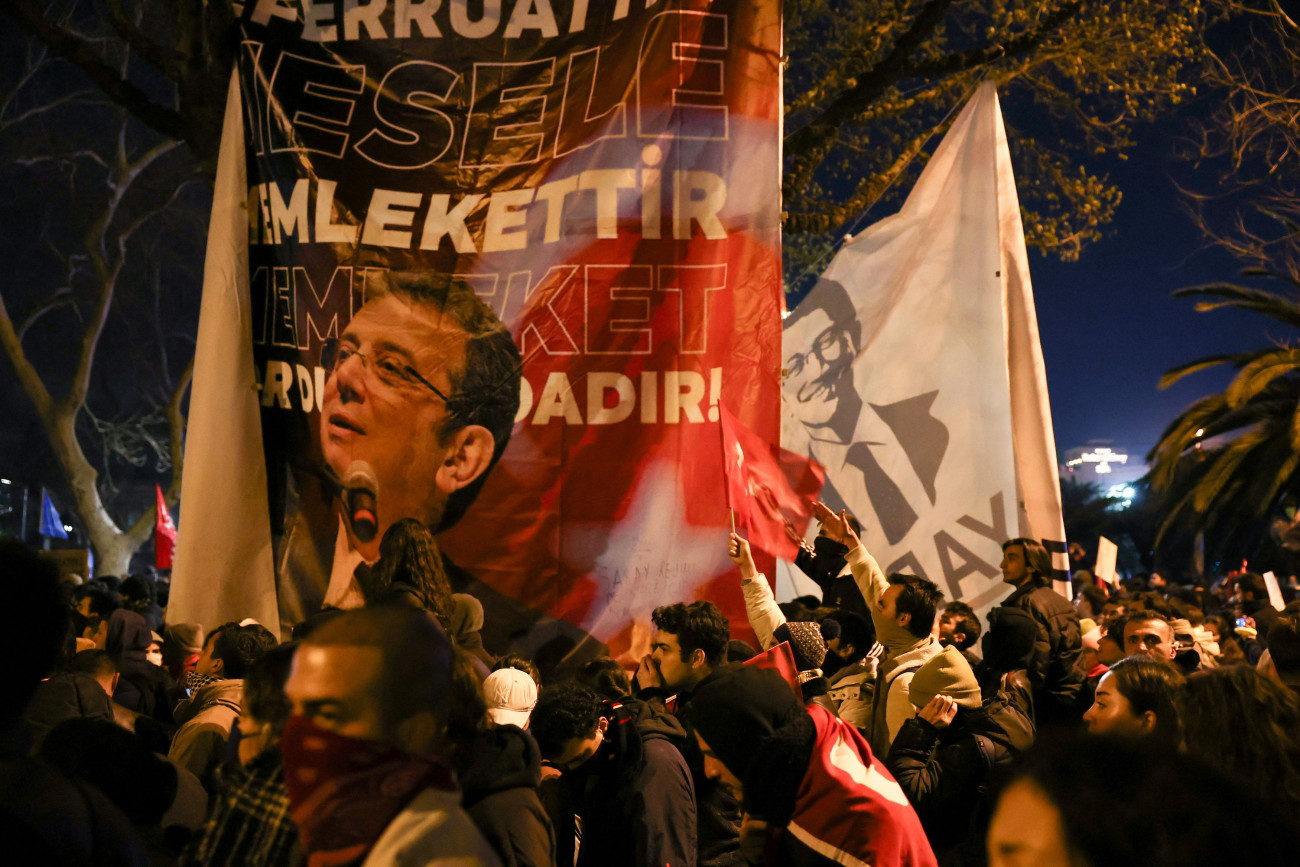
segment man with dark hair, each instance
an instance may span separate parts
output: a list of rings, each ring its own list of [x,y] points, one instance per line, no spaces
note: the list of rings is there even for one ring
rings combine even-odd
[[[654,609],[651,618],[655,628],[651,641],[651,653],[644,659],[638,672],[638,686],[661,686],[670,693],[688,693],[717,668],[725,664],[730,632],[729,622],[716,605],[706,600],[689,604],[678,603]]]
[[[188,678],[189,698],[180,702],[175,709],[175,718],[180,726],[173,738],[167,757],[195,775],[211,795],[216,789],[215,771],[223,758],[231,730],[240,716],[243,697],[244,677],[249,668],[276,643],[269,632],[257,625],[243,626],[231,621],[212,631],[207,638],[194,673]]]
[[[321,361],[326,377],[320,404],[320,442],[331,486],[341,494],[338,526],[333,543],[315,538],[310,551],[292,538],[307,528],[288,527],[279,553],[280,575],[294,574],[290,587],[282,587],[282,616],[295,622],[324,605],[345,608],[359,607],[365,601],[352,575],[358,565],[378,560],[378,545],[388,527],[402,518],[415,518],[436,533],[454,526],[475,499],[509,441],[519,401],[521,358],[508,330],[464,281],[426,272],[390,272],[374,279],[368,298],[338,338],[325,341]],[[373,502],[360,509],[347,506],[348,492],[372,487]]]
[[[1115,625],[1123,636],[1124,650],[1127,655],[1145,653],[1157,658],[1172,662],[1177,654],[1177,647],[1172,626],[1169,619],[1164,615],[1154,611],[1136,611]]]
[[[424,611],[404,606],[377,605],[343,613],[321,623],[298,646],[284,690],[293,712],[280,739],[292,815],[308,858],[326,863],[361,863],[367,865],[447,863],[496,865],[498,860],[460,803],[460,793],[451,770],[437,757],[444,748],[454,650],[444,633]]]
[[[886,577],[875,559],[865,548],[847,520],[847,513],[836,514],[822,502],[815,505],[815,516],[829,536],[849,547],[847,560],[864,598],[869,603],[877,640],[885,649],[878,666],[872,698],[871,718],[867,730],[872,751],[879,756],[887,755],[890,743],[905,721],[914,715],[908,695],[912,677],[925,663],[943,649],[933,635],[938,608],[943,599],[942,591],[932,582],[913,575],[896,574]]]
[[[1239,599],[1240,616],[1252,618],[1255,622],[1258,640],[1267,648],[1268,634],[1280,613],[1272,606],[1265,581],[1261,575],[1251,572],[1245,572],[1237,577],[1236,586]]]
[[[531,719],[531,730],[546,760],[561,771],[582,823],[582,840],[578,855],[578,867],[696,865],[696,799],[689,769],[680,751],[688,736],[680,723],[660,706],[631,698],[621,702],[604,702],[594,690],[569,680],[543,690]],[[557,835],[572,837],[572,822],[557,821]]]
[[[950,601],[945,604],[939,623],[939,640],[942,645],[954,645],[973,668],[979,664],[981,658],[972,650],[981,635],[982,627],[976,612],[968,604],[958,601]]]
[[[1004,581],[1016,588],[1002,603],[1003,607],[1020,607],[1032,616],[1038,627],[1038,638],[1035,644],[1035,654],[1027,673],[1033,690],[1036,719],[1038,726],[1079,723],[1077,697],[1085,678],[1082,669],[1076,664],[1082,652],[1082,637],[1078,615],[1073,605],[1051,588],[1052,560],[1041,543],[1031,539],[1015,538],[1003,543],[1001,567]]]
[[[1268,634],[1269,643],[1267,652],[1277,678],[1292,691],[1300,692],[1300,615],[1284,611],[1274,623]]]

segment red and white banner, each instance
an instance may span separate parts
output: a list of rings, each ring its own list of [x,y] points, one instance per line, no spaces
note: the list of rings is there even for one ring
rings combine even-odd
[[[438,543],[456,565],[454,584],[481,597],[489,613],[484,637],[559,654],[590,635],[624,648],[633,642],[631,625],[664,602],[712,597],[745,623],[726,553],[727,516],[717,440],[720,401],[765,440],[775,441],[779,423],[780,318],[779,159],[781,20],[776,0],[648,0],[344,5],[280,0],[245,4],[241,25],[239,73],[246,146],[250,315],[281,621],[291,623],[347,595],[351,567],[375,556],[382,532],[404,516],[439,526],[451,493],[486,475],[476,501]],[[468,285],[511,335],[523,359],[510,444],[487,470],[474,435],[450,440],[467,365],[463,324],[404,296],[391,303],[392,272],[428,274]],[[359,538],[339,506],[352,477],[377,490],[378,533],[372,541]]]

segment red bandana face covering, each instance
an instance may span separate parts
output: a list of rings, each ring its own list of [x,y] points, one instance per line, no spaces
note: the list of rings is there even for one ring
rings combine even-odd
[[[439,763],[383,743],[352,738],[322,729],[302,716],[289,718],[280,742],[291,817],[297,825],[309,867],[337,867],[360,862],[392,820],[422,791],[432,787],[454,792],[455,784],[450,771]]]

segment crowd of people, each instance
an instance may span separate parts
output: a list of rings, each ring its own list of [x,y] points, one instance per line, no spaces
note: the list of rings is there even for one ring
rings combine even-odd
[[[726,539],[755,648],[711,601],[674,602],[645,613],[653,628],[650,650],[633,669],[605,656],[546,671],[508,648],[483,646],[483,605],[452,590],[432,535],[417,521],[400,521],[384,532],[378,562],[354,575],[365,604],[312,616],[283,638],[251,619],[211,625],[168,621],[165,585],[148,576],[62,581],[49,562],[16,542],[0,542],[0,565],[17,627],[0,631],[6,661],[0,813],[7,849],[39,864],[262,865],[671,865],[1143,865],[1285,863],[1300,839],[1300,599],[1276,610],[1262,578],[1243,571],[1206,586],[1169,586],[1155,575],[1110,588],[1078,573],[1072,602],[1053,589],[1051,557],[1035,540],[1008,539],[1000,568],[1010,594],[983,616],[919,575],[885,574],[862,542],[856,520],[818,504],[819,535],[796,562],[825,592],[778,604],[744,537]]]

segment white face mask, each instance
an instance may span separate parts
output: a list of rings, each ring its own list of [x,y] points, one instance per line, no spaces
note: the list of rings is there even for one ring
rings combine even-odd
[[[146,653],[146,658],[148,662],[161,667],[163,664],[163,658],[160,651]]]

